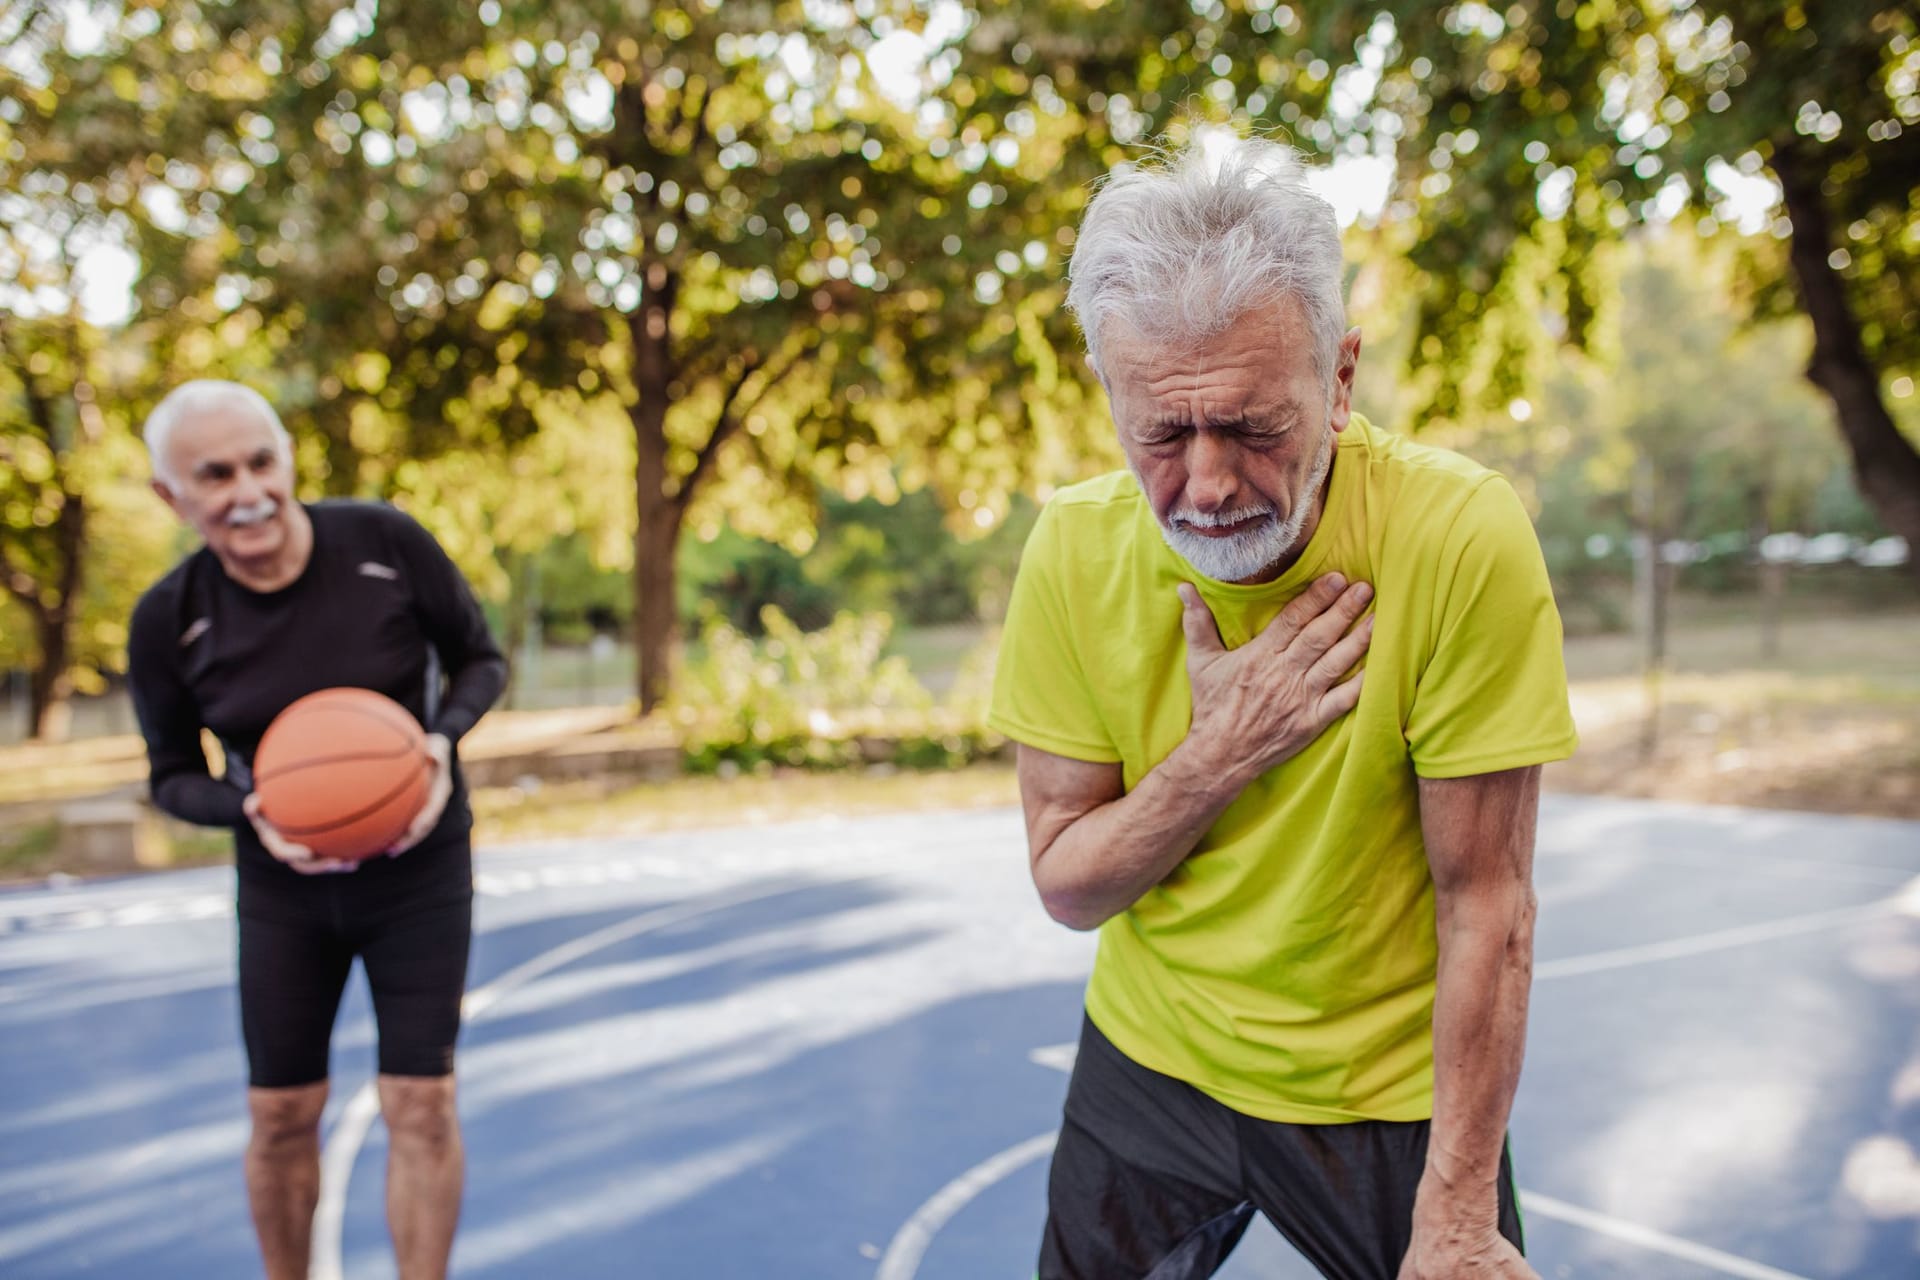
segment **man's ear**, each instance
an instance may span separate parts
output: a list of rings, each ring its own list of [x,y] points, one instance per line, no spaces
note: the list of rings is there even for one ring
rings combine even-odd
[[[150,481],[150,488],[177,516],[179,513],[179,506],[176,496],[167,484],[156,477]]]
[[[1333,381],[1330,409],[1330,424],[1336,432],[1343,430],[1350,420],[1352,395],[1357,364],[1362,344],[1362,332],[1357,326],[1348,330],[1339,344]]]

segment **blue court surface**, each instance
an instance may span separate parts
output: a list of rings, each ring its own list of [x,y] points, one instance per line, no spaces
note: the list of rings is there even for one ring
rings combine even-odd
[[[478,935],[460,1072],[470,1177],[454,1273],[469,1277],[1020,1280],[1032,1275],[1047,1165],[1094,941],[1048,922],[1030,891],[1018,814],[999,810],[490,850],[479,861]],[[1512,1131],[1532,1260],[1546,1278],[1920,1277],[1920,824],[1551,797],[1543,813],[1538,870],[1541,916],[1529,1055]],[[240,1172],[246,1129],[234,986],[230,873],[211,870],[0,895],[0,1276],[234,1278],[257,1274]],[[392,1276],[382,1212],[383,1135],[369,1107],[372,1023],[356,979],[336,1034],[316,1277]],[[1312,1273],[1260,1224],[1221,1275],[1296,1280]]]

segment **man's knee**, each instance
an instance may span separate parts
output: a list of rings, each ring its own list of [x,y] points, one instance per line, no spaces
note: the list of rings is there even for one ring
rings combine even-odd
[[[248,1092],[249,1109],[252,1123],[252,1141],[256,1148],[274,1150],[296,1147],[305,1142],[317,1140],[320,1121],[327,1100],[328,1086],[325,1080],[313,1084],[282,1088],[250,1088]]]
[[[378,1085],[382,1114],[391,1138],[395,1141],[440,1149],[454,1145],[459,1137],[455,1095],[455,1081],[452,1075],[441,1077],[409,1077],[380,1075]]]

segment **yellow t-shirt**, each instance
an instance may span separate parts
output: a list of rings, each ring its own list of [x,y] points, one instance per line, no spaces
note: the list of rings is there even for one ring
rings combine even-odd
[[[1416,780],[1493,772],[1568,757],[1574,747],[1557,612],[1533,527],[1513,490],[1502,477],[1457,455],[1380,431],[1356,414],[1339,439],[1324,516],[1300,560],[1275,582],[1241,586],[1204,579],[1164,543],[1150,507],[1131,474],[1122,471],[1063,490],[1049,502],[1026,546],[1006,622],[988,723],[1012,739],[1071,759],[1121,764],[1128,790],[1185,738],[1192,709],[1177,583],[1195,583],[1230,649],[1245,643],[1318,576],[1334,571],[1374,585],[1376,618],[1359,705],[1303,750],[1250,784],[1167,879],[1103,926],[1086,1005],[1093,1022],[1136,1063],[1188,1082],[1236,1111],[1294,1123],[1430,1119],[1433,1075],[1431,1023],[1437,959],[1433,891],[1420,825]]]

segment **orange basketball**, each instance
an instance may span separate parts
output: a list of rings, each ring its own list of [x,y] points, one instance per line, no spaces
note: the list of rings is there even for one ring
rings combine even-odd
[[[324,858],[360,860],[385,852],[404,832],[426,801],[435,770],[422,727],[406,709],[378,692],[342,686],[318,691],[294,701],[273,720],[254,755],[253,776],[262,814],[280,833]]]

